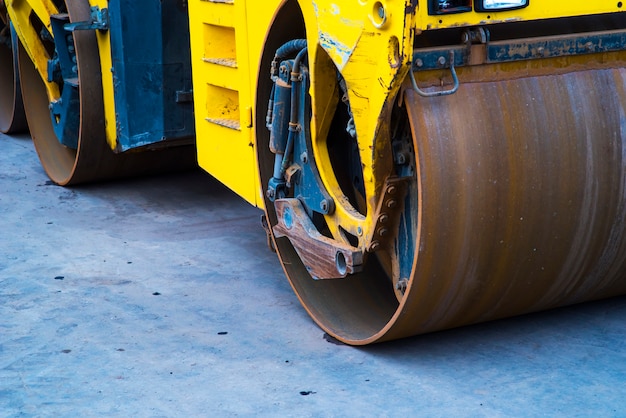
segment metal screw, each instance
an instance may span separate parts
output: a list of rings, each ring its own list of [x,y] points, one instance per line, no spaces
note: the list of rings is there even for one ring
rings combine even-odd
[[[329,206],[328,200],[324,199],[320,202],[320,206],[321,210],[325,213],[328,212]]]
[[[408,287],[408,279],[404,278],[400,280],[399,280],[396,285],[396,290],[400,291],[400,293],[404,294],[406,291]]]
[[[385,223],[387,222],[389,218],[387,214],[381,214],[378,219],[380,223]]]
[[[441,55],[438,59],[438,64],[442,66],[446,64],[446,58],[442,56]]]
[[[384,6],[380,5],[378,9],[378,14],[381,19],[384,19],[385,17],[385,11]]]
[[[373,241],[368,248],[368,249],[369,252],[373,252],[377,251],[380,247],[380,242],[376,241]]]
[[[386,208],[392,209],[396,207],[397,205],[397,201],[393,199],[389,200],[386,205],[388,207]]]
[[[384,237],[388,234],[388,229],[383,227],[384,228],[379,229],[378,234],[379,236]]]
[[[390,194],[395,194],[397,190],[396,186],[392,185],[390,185],[387,189],[387,193]]]
[[[287,207],[284,212],[283,215],[283,222],[286,228],[288,229],[292,229],[294,221],[291,209]]]

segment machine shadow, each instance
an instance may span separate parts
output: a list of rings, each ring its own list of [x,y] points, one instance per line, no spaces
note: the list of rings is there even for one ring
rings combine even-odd
[[[470,364],[474,362],[486,363],[514,358],[518,361],[537,362],[556,361],[560,358],[580,357],[582,350],[590,357],[612,354],[622,356],[626,355],[626,295],[595,301],[468,326],[364,347],[359,349],[373,356],[383,358],[389,361],[416,366],[433,362],[453,365],[459,362]]]

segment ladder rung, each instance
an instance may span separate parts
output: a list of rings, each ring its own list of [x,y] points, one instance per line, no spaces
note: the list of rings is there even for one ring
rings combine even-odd
[[[235,59],[225,58],[208,58],[204,57],[206,58],[202,58],[203,61],[209,63],[232,68],[237,68],[237,63]]]
[[[241,130],[239,121],[231,119],[224,119],[206,118],[205,120],[211,123],[235,130]]]

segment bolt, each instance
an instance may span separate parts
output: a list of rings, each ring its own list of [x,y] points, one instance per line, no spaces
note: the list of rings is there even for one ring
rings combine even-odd
[[[389,220],[389,216],[386,214],[381,214],[378,220],[379,222],[384,224],[385,223]]]
[[[286,228],[288,229],[292,229],[294,221],[291,209],[287,207],[284,212],[283,215],[283,222]]]
[[[275,190],[273,189],[268,189],[266,192],[266,194],[267,198],[271,200],[275,198]]]
[[[442,56],[441,55],[438,59],[438,64],[442,66],[444,66],[446,63],[446,58]]]
[[[396,154],[396,160],[397,164],[402,165],[406,164],[406,157],[404,153],[401,152]]]
[[[415,62],[415,66],[419,68],[423,67],[424,64],[422,59],[418,58]]]
[[[396,291],[397,290],[404,295],[408,287],[408,279],[404,278],[398,281],[395,287],[396,287]]]
[[[308,156],[307,152],[303,152],[300,156],[300,159],[303,164],[307,164],[308,162]]]
[[[587,42],[585,45],[585,49],[589,52],[591,52],[593,49],[593,43],[591,42]]]
[[[381,237],[385,237],[388,233],[388,229],[383,227],[379,229],[378,234]]]
[[[283,74],[287,72],[287,70],[286,66],[282,65],[284,66],[280,66],[279,70],[281,74]]]
[[[545,48],[543,47],[538,47],[537,50],[537,54],[540,56],[544,56],[545,52]]]
[[[377,251],[380,247],[380,242],[378,241],[373,241],[368,248],[369,253],[370,252],[374,252]]]
[[[385,17],[385,10],[383,5],[380,5],[378,9],[378,16],[382,19],[386,18]]]
[[[397,201],[393,199],[392,199],[388,201],[386,205],[388,209],[394,209],[397,205]]]
[[[390,185],[387,189],[387,193],[392,195],[396,193],[397,189],[396,186],[392,185]]]
[[[325,199],[323,199],[320,203],[320,207],[323,213],[324,211],[324,213],[328,212],[329,208],[329,204],[327,200]]]

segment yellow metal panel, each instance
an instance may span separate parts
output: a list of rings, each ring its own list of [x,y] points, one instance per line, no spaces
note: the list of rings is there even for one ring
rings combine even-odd
[[[115,149],[117,145],[116,114],[115,112],[114,85],[112,69],[113,68],[110,35],[110,31],[96,31],[100,58],[102,82],[104,109],[106,139],[111,149]],[[108,0],[90,0],[90,5],[99,7],[102,9],[108,7]]]
[[[232,28],[244,24],[239,15],[235,18],[235,11],[241,5],[238,3],[246,3],[240,0],[224,1],[200,0],[192,0],[189,2],[194,4],[189,8],[190,21],[206,23],[219,26]],[[237,8],[234,8],[235,3],[237,3]]]
[[[190,26],[196,131],[199,164],[204,169],[252,204],[259,204],[259,194],[252,126],[250,114],[254,102],[251,81],[251,74],[256,74],[256,70],[251,70],[249,59],[248,31],[246,23],[246,2],[242,0],[235,0],[231,2],[191,0],[189,4]]]
[[[468,12],[434,16],[429,16],[427,2],[419,2],[419,7],[417,23],[417,28],[423,30],[460,26],[468,26],[503,22],[579,16],[626,11],[625,7],[621,2],[614,0],[531,0],[528,7],[516,10],[501,12]]]
[[[196,65],[201,68],[204,67],[204,71],[211,73],[211,77],[207,79],[213,85],[225,88],[227,89],[239,91],[247,82],[247,80],[241,78],[241,70],[235,66],[230,66],[233,61],[224,59],[220,60],[216,59],[212,61],[210,59],[204,58],[205,65],[200,64]]]
[[[40,34],[36,31],[31,23],[32,15],[36,15],[52,37],[52,32],[50,20],[50,15],[59,13],[55,5],[49,0],[7,0],[6,3],[9,15],[18,36],[27,53],[33,62],[37,70],[45,84],[49,101],[59,100],[60,96],[60,92],[56,83],[51,82],[47,82],[47,64],[50,57],[40,40]]]
[[[232,3],[191,0],[189,6],[198,156],[200,166],[250,202],[259,206],[263,205],[257,170],[254,137],[252,126],[258,67],[268,29],[275,14],[282,2],[247,2],[236,0]],[[405,24],[405,12],[406,4],[404,0],[389,0],[384,3],[360,1],[357,5],[327,1],[299,2],[306,23],[312,67],[318,66],[320,71],[312,69],[311,77],[316,86],[335,82],[334,70],[326,71],[328,57],[316,58],[322,48],[349,83],[352,107],[358,120],[357,129],[363,141],[362,157],[372,178],[372,153],[369,146],[376,134],[380,113],[391,93],[399,86],[396,79],[403,66],[411,57],[403,51],[410,49],[409,26]],[[314,109],[312,128],[315,136],[323,137],[330,122],[326,109],[330,104],[327,90],[311,91]],[[212,37],[233,38],[234,33],[235,47]],[[328,187],[337,187],[333,177],[323,178]],[[372,182],[370,187],[379,187]]]
[[[385,110],[397,92],[412,56],[412,18],[411,9],[404,0],[360,1],[356,4],[344,2],[340,3],[326,0],[315,2],[314,17],[308,20],[317,26],[317,32],[308,31],[310,51],[313,55],[312,89],[313,115],[312,124],[314,152],[322,181],[336,203],[344,201],[345,197],[334,176],[326,142],[326,138],[334,105],[331,95],[336,95],[328,86],[334,82],[335,74],[328,62],[328,57],[341,73],[347,85],[350,104],[354,119],[367,199],[367,217],[361,215],[348,205],[337,205],[334,215],[326,217],[326,222],[334,237],[341,237],[340,227],[355,236],[363,234],[368,235],[375,224],[371,218],[376,212],[377,198],[389,167],[375,166],[378,155],[389,152],[389,141],[377,141],[377,138],[388,138],[388,115]],[[310,48],[317,43],[321,48]]]

